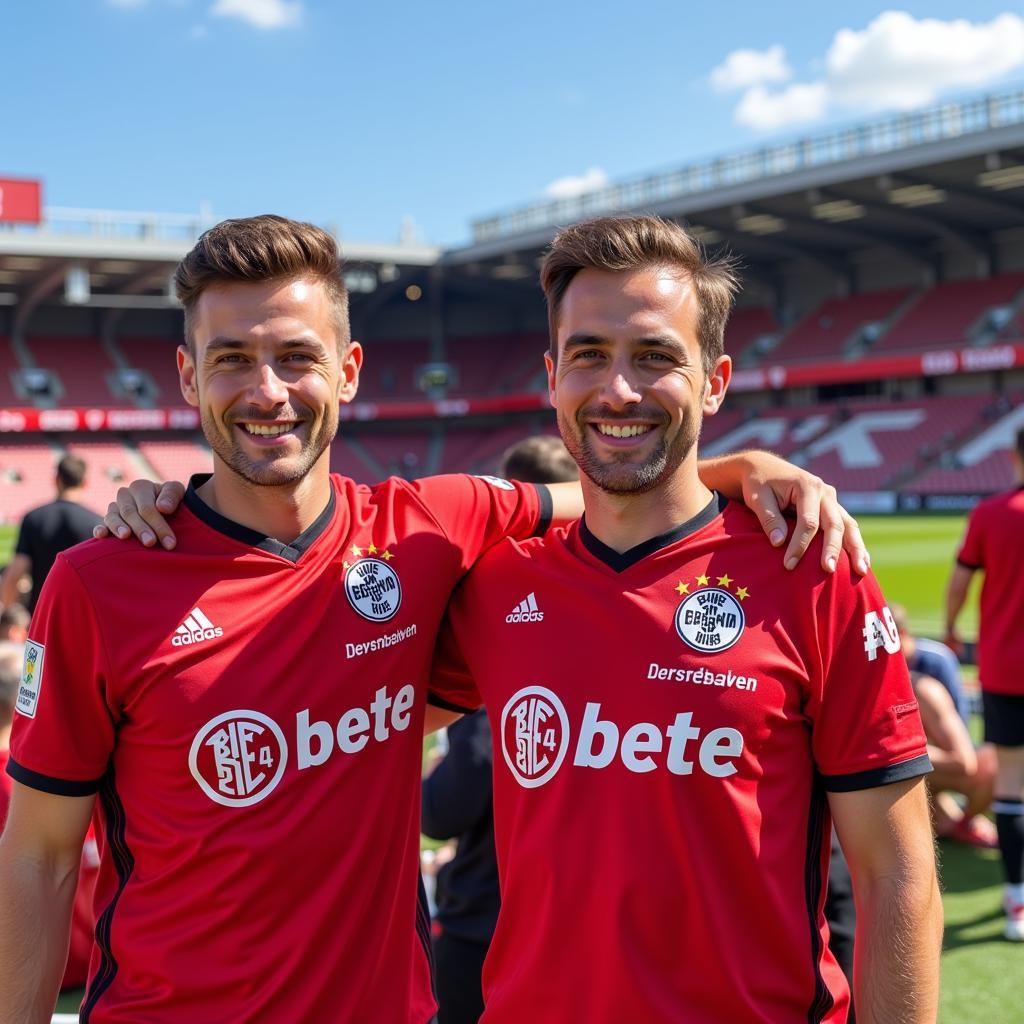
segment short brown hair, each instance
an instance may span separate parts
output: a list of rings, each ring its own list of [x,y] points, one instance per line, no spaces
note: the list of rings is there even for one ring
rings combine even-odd
[[[539,435],[527,438],[511,446],[504,452],[499,467],[499,475],[523,482],[547,484],[579,480],[579,468],[561,438],[551,435]]]
[[[193,351],[192,320],[199,298],[206,289],[220,284],[247,283],[309,278],[323,283],[333,307],[339,352],[346,349],[350,339],[347,290],[342,275],[340,257],[335,239],[320,227],[275,215],[268,214],[248,218],[225,220],[207,230],[178,265],[174,277],[176,295],[184,307],[186,342]]]
[[[79,456],[67,453],[59,461],[56,468],[56,476],[59,486],[63,489],[82,487],[86,476],[87,468],[86,462]]]
[[[697,332],[705,372],[709,374],[724,350],[724,330],[739,283],[735,261],[728,255],[709,257],[698,242],[676,223],[652,216],[598,217],[567,227],[557,233],[543,261],[541,272],[541,285],[547,298],[551,353],[557,355],[556,333],[558,313],[566,291],[577,273],[587,268],[611,272],[628,272],[656,267],[682,271],[693,283],[698,301],[698,321]]]

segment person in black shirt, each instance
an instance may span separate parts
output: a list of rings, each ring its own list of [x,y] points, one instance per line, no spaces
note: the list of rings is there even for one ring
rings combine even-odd
[[[27,605],[29,612],[33,611],[44,580],[52,567],[58,553],[92,537],[93,528],[102,521],[98,515],[78,503],[85,480],[86,464],[80,457],[67,454],[58,462],[56,473],[57,499],[28,512],[22,521],[14,556],[0,580],[0,606],[8,606],[20,600],[20,583],[27,574],[31,576],[32,586]]]

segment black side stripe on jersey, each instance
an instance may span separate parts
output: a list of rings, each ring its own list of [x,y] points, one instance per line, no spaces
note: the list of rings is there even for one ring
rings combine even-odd
[[[103,782],[103,778],[92,780],[68,780],[56,778],[38,773],[21,765],[12,758],[9,758],[6,770],[8,775],[20,783],[36,790],[60,796],[76,797],[92,795],[99,790]]]
[[[416,929],[417,935],[424,949],[429,969],[432,995],[437,1001],[437,992],[431,932],[431,921],[428,901],[423,881],[422,874],[418,874],[418,883],[416,917]]]
[[[543,484],[534,484],[538,496],[540,509],[538,521],[533,536],[542,536],[550,527],[553,517],[553,501],[549,488]]]
[[[477,709],[464,707],[448,701],[431,692],[428,692],[427,699],[427,704],[459,714],[471,714]]]
[[[825,789],[830,792],[849,792],[873,788],[911,779],[928,774],[933,770],[928,754],[923,754],[909,760],[860,772],[841,775],[823,775],[822,779]]]
[[[104,779],[100,792],[105,814],[107,841],[119,881],[119,885],[110,902],[96,922],[95,940],[101,955],[100,964],[96,974],[90,984],[80,1012],[80,1024],[89,1024],[91,1014],[100,998],[113,982],[119,966],[111,950],[111,934],[113,918],[119,900],[134,870],[134,858],[126,842],[125,833],[126,820],[124,808],[116,789],[112,766]]]
[[[815,986],[814,995],[807,1012],[807,1024],[819,1024],[834,1005],[834,1000],[820,973],[820,961],[822,953],[821,937],[818,925],[818,914],[825,880],[822,876],[822,853],[825,835],[827,801],[820,776],[815,775],[808,815],[806,856],[805,863],[805,893],[810,935],[810,948]]]

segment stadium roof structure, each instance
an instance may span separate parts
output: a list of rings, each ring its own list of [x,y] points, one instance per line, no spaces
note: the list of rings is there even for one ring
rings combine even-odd
[[[781,264],[810,261],[842,278],[851,279],[856,254],[874,250],[883,258],[905,260],[920,267],[922,284],[938,279],[938,254],[957,250],[975,258],[978,276],[999,272],[996,238],[1007,231],[1024,238],[1024,87],[833,130],[828,133],[705,161],[614,185],[573,198],[538,202],[473,222],[473,243],[445,254],[442,264],[501,279],[535,278],[537,257],[560,225],[599,215],[631,212],[653,213],[682,222],[708,246],[724,245],[742,256],[745,276],[774,285]]]
[[[32,315],[40,306],[55,304],[108,311],[111,319],[130,309],[178,309],[170,282],[175,267],[202,232],[216,221],[209,213],[185,214],[116,211],[47,207],[39,225],[0,224],[0,306],[11,307],[11,334],[16,340],[29,327]],[[351,294],[354,316],[366,303],[378,304],[399,287],[403,289],[437,262],[442,251],[437,247],[415,243],[344,242],[345,275]]]

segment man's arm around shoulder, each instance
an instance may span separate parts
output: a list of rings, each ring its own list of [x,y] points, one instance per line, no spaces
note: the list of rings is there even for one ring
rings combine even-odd
[[[0,1024],[49,1024],[67,957],[69,926],[83,844],[95,797],[66,797],[49,794],[14,783],[7,823],[0,841],[0,993]]]
[[[850,866],[857,901],[854,1000],[859,1024],[934,1024],[938,1009],[939,973],[943,917],[924,779],[919,778],[861,791],[829,793],[830,806],[842,848]]]

